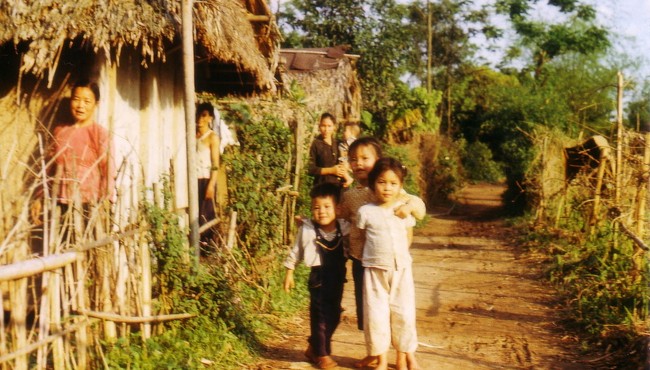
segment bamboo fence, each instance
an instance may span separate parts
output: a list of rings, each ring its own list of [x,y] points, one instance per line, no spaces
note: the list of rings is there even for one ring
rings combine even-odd
[[[4,308],[0,313],[0,369],[86,369],[93,363],[103,363],[107,367],[99,345],[100,339],[108,343],[137,332],[144,340],[152,335],[152,325],[165,321],[191,318],[190,314],[155,315],[152,305],[152,259],[147,234],[147,227],[138,208],[139,201],[136,189],[129,194],[121,194],[120,199],[129,202],[131,208],[119,207],[116,202],[108,212],[106,205],[75,212],[82,208],[73,206],[63,216],[59,212],[61,208],[51,204],[45,209],[42,227],[35,229],[28,220],[26,208],[18,214],[17,227],[5,234],[0,255],[0,302]],[[117,219],[126,220],[122,228],[116,224]]]

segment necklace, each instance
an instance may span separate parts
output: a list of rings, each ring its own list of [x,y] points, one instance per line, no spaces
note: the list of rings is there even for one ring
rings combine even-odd
[[[343,240],[341,231],[339,226],[337,222],[336,228],[336,232],[335,236],[331,241],[327,241],[323,236],[319,227],[317,225],[315,229],[317,236],[315,243],[322,248],[327,251],[332,251],[337,249]],[[331,243],[335,241],[335,243]]]

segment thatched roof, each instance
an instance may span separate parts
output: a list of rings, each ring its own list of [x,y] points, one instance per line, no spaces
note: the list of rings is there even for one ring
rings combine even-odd
[[[0,1],[0,45],[9,42],[26,46],[23,55],[21,71],[41,76],[45,71],[52,75],[57,66],[61,50],[72,41],[78,41],[93,48],[96,52],[102,50],[108,55],[119,55],[123,46],[132,46],[141,51],[144,63],[155,60],[164,60],[167,51],[180,43],[180,0],[39,0],[25,1]],[[270,69],[279,41],[279,34],[273,21],[267,22],[266,34],[259,35],[259,26],[252,26],[248,8],[269,12],[263,0],[204,0],[196,2],[194,7],[195,39],[202,52],[207,53],[203,57],[235,65],[238,69],[249,72],[254,76],[259,87],[270,87],[273,79]]]

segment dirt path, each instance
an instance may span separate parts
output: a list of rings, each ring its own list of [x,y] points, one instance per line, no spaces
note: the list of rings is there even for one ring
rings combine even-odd
[[[583,369],[589,367],[572,361],[572,338],[564,335],[555,323],[558,319],[553,306],[552,290],[544,285],[538,265],[520,255],[511,232],[498,216],[502,187],[493,185],[474,185],[464,189],[453,209],[430,209],[430,220],[424,227],[417,229],[412,248],[414,277],[416,286],[419,347],[416,355],[423,369]],[[257,369],[314,369],[303,357],[309,330],[307,315],[300,315],[286,330],[281,339],[269,346],[263,362],[258,365]],[[343,301],[344,319],[334,336],[333,352],[340,369],[353,369],[354,361],[365,356],[363,334],[356,329],[352,283],[347,283]],[[391,350],[390,363],[394,365],[394,354]]]

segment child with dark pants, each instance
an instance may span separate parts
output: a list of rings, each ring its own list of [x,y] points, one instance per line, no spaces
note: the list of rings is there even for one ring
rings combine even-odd
[[[340,188],[337,184],[325,183],[314,186],[310,194],[311,202],[312,220],[303,222],[299,230],[293,247],[283,264],[287,268],[284,281],[284,290],[288,292],[295,286],[294,279],[294,271],[297,264],[301,261],[311,268],[308,284],[310,296],[310,327],[311,331],[305,356],[319,368],[324,369],[335,367],[337,363],[331,358],[331,339],[340,321],[341,313],[341,303],[346,272],[346,258],[344,254],[344,247],[349,229],[348,222],[336,220],[336,208],[339,202]]]

